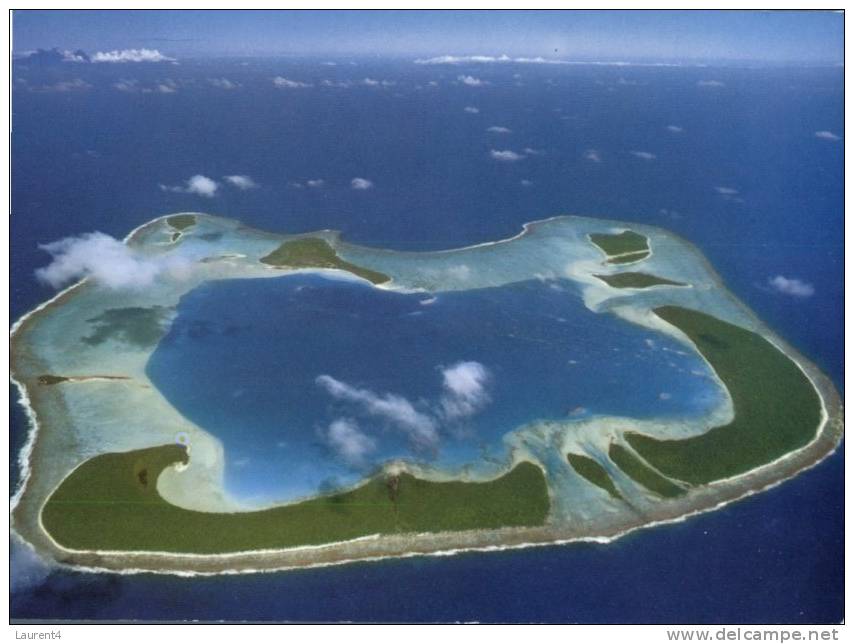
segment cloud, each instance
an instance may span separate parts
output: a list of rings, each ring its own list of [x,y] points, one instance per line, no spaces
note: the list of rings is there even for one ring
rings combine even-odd
[[[470,114],[477,114],[481,111],[476,107],[472,106],[467,106],[463,108],[463,111]]]
[[[533,185],[533,181],[526,179],[521,179],[520,184],[524,187],[529,187]]]
[[[177,92],[178,88],[178,84],[172,79],[166,79],[162,81],[157,81],[153,84],[149,85],[142,85],[137,79],[121,79],[112,85],[117,90],[129,93],[158,93],[169,94]]]
[[[594,149],[590,149],[584,152],[584,158],[589,161],[596,163],[601,163],[602,159],[601,155],[599,151]]]
[[[219,186],[217,182],[210,178],[203,175],[195,175],[186,181],[185,185],[171,186],[160,184],[161,191],[194,194],[205,197],[210,198],[215,196]]]
[[[352,86],[352,81],[335,81],[326,79],[321,81],[321,85],[325,87],[347,88]]]
[[[38,280],[55,288],[83,278],[90,278],[102,285],[114,289],[140,289],[151,285],[157,277],[163,274],[178,278],[186,274],[192,256],[173,254],[154,256],[143,255],[108,235],[98,232],[93,232],[74,237],[70,237],[38,246],[53,257],[49,266],[37,269],[35,273]]]
[[[336,455],[350,465],[356,467],[364,465],[366,457],[377,449],[376,442],[369,436],[361,431],[355,420],[341,418],[332,422],[322,434],[323,439]]]
[[[498,56],[477,55],[467,56],[459,56],[447,55],[424,59],[420,59],[414,60],[415,64],[426,65],[438,65],[442,64],[451,65],[474,63],[508,63],[531,64],[572,64],[571,62],[557,59],[548,59],[541,57],[518,57],[512,58],[506,55]]]
[[[630,151],[630,153],[637,158],[647,161],[656,160],[656,155],[650,152],[646,151]]]
[[[120,79],[119,81],[113,84],[114,88],[120,91],[129,92],[136,92],[140,89],[138,81],[134,79]]]
[[[710,87],[708,88],[717,87],[724,87],[725,83],[721,81],[717,80],[701,80],[696,83],[698,87]]]
[[[492,126],[487,128],[487,132],[499,134],[505,134],[510,133],[513,131],[507,127],[501,126]]]
[[[461,75],[457,77],[457,80],[465,85],[473,87],[477,87],[484,86],[488,84],[488,82],[472,76],[470,75]]]
[[[531,147],[527,147],[525,148],[524,148],[523,152],[528,155],[543,155],[546,153],[545,150],[532,148]]]
[[[701,66],[697,64],[665,63],[642,63],[622,61],[574,61],[539,57],[511,57],[505,54],[500,56],[484,55],[470,55],[464,56],[446,55],[423,59],[416,59],[414,64],[425,65],[455,65],[476,63],[481,64],[490,64],[494,63],[503,64],[513,63],[518,64],[599,66],[632,67],[688,67]]]
[[[115,50],[107,52],[98,52],[91,56],[92,63],[130,63],[153,62],[173,62],[176,60],[164,55],[156,49],[144,49],[135,49]]]
[[[85,81],[79,78],[78,78],[67,81],[59,81],[51,85],[47,85],[36,87],[29,87],[30,91],[43,92],[68,92],[83,91],[91,89],[92,85]]]
[[[720,186],[716,186],[715,189],[718,194],[726,196],[733,196],[739,194],[738,190],[730,187]]]
[[[252,178],[247,175],[230,175],[222,177],[226,180],[225,181],[241,190],[248,190],[259,187],[258,185]]]
[[[498,150],[492,149],[490,151],[490,155],[493,159],[504,162],[514,162],[526,158],[525,155],[509,150]]]
[[[839,136],[830,131],[824,130],[816,131],[814,134],[815,137],[820,139],[832,141],[836,141],[841,140]]]
[[[417,448],[435,449],[439,442],[439,436],[435,421],[429,416],[416,410],[412,404],[404,397],[389,393],[379,395],[369,390],[353,387],[328,375],[320,375],[314,381],[336,399],[354,403],[362,407],[364,411],[371,415],[384,419],[405,433]]]
[[[155,83],[153,90],[160,93],[175,93],[178,88],[176,83],[171,79],[167,79],[164,81]]]
[[[351,180],[351,188],[357,190],[367,190],[373,188],[374,185],[372,181],[364,178],[356,177]]]
[[[274,86],[280,88],[292,89],[301,88],[306,88],[311,86],[310,84],[299,81],[291,80],[280,76],[276,76],[272,81]]]
[[[324,183],[324,179],[311,179],[306,181],[306,185],[311,188],[318,188],[323,187]]]
[[[208,79],[208,83],[212,86],[221,89],[230,90],[237,89],[241,85],[226,78],[212,78]]]
[[[781,275],[777,275],[768,280],[770,286],[776,291],[783,294],[799,298],[805,298],[810,297],[814,294],[815,290],[813,285],[797,278],[787,278]]]
[[[448,420],[456,420],[472,416],[477,413],[491,401],[486,388],[490,376],[483,364],[473,361],[464,361],[442,370],[443,386],[444,392],[441,398],[440,403],[444,417]]]
[[[385,87],[392,86],[395,84],[393,81],[383,80],[378,80],[370,78],[365,78],[360,81],[360,84],[371,87]]]
[[[684,132],[684,128],[680,126],[674,125],[667,125],[666,128],[669,132],[676,133],[680,133]]]

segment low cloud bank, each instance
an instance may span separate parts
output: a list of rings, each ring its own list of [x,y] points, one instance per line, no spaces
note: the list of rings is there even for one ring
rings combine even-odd
[[[69,283],[85,278],[91,278],[99,284],[112,289],[142,289],[152,285],[159,276],[166,275],[175,278],[182,278],[190,269],[192,258],[187,254],[176,253],[154,256],[143,255],[110,236],[100,232],[93,232],[74,237],[70,237],[38,246],[52,256],[52,261],[45,267],[37,269],[35,273],[38,280],[57,289]]]
[[[96,63],[132,63],[155,62],[175,62],[175,59],[166,56],[156,49],[143,49],[134,49],[114,50],[106,52],[97,52],[91,56],[91,62]]]

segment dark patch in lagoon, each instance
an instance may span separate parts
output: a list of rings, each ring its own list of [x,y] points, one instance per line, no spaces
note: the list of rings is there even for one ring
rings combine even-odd
[[[173,310],[171,307],[153,306],[151,307],[132,307],[108,309],[99,315],[87,320],[93,327],[92,334],[80,338],[83,342],[91,346],[96,346],[110,340],[145,348],[155,345],[161,338],[164,332],[166,323]]]

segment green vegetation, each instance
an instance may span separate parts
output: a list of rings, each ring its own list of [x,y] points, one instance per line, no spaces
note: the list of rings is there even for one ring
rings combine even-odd
[[[48,386],[57,384],[68,381],[67,377],[48,374],[38,375],[37,381],[39,385]]]
[[[627,449],[613,442],[609,449],[609,457],[625,474],[644,487],[664,497],[674,497],[682,494],[684,490],[656,472],[645,464]]]
[[[645,236],[630,230],[626,230],[621,233],[615,234],[594,233],[589,235],[591,241],[605,252],[609,256],[619,255],[629,253],[649,250],[648,241]]]
[[[183,215],[175,215],[167,218],[167,224],[178,231],[182,231],[195,225],[197,221],[195,216],[185,214]]]
[[[640,289],[659,285],[674,286],[684,286],[686,284],[658,277],[650,274],[637,272],[627,272],[611,275],[596,275],[594,276],[614,288],[633,288]]]
[[[178,231],[172,233],[171,238],[171,242],[174,243],[182,236],[182,233]]]
[[[302,267],[331,268],[345,270],[370,281],[375,284],[387,282],[391,279],[384,274],[361,267],[345,261],[338,257],[335,251],[327,241],[317,238],[303,238],[282,243],[276,250],[260,259],[261,262],[277,267],[304,268]]]
[[[102,454],[87,461],[70,474],[48,500],[41,514],[44,527],[59,544],[76,549],[161,551],[209,554],[328,543],[379,533],[415,533],[543,525],[549,510],[549,498],[543,471],[532,463],[521,463],[500,478],[482,483],[424,481],[407,474],[377,476],[354,490],[260,511],[239,513],[210,513],[190,511],[168,504],[156,491],[156,481],[162,470],[172,464],[189,460],[184,447],[176,444],[123,453]]]
[[[574,470],[581,476],[594,485],[599,487],[609,493],[613,498],[622,499],[622,497],[619,493],[605,468],[595,460],[584,455],[569,452],[568,457],[569,462]]]
[[[730,424],[714,428],[703,435],[681,440],[660,440],[640,434],[627,434],[628,442],[646,461],[668,476],[695,484],[701,484],[741,474],[778,458],[805,445],[815,437],[821,416],[821,401],[811,382],[793,361],[760,335],[699,312],[675,306],[656,308],[655,313],[688,335],[728,389],[734,405],[735,417]]]

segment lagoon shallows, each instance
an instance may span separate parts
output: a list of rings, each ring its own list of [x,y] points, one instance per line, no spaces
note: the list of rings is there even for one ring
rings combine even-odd
[[[174,322],[149,361],[147,372],[153,383],[182,414],[223,441],[226,457],[225,486],[229,493],[249,505],[283,501],[350,484],[388,459],[403,458],[456,469],[480,460],[503,460],[508,456],[501,437],[521,425],[538,420],[580,418],[593,414],[629,416],[634,418],[696,416],[711,412],[723,395],[704,360],[678,342],[608,315],[587,310],[570,282],[521,282],[498,288],[428,294],[403,294],[349,281],[304,274],[277,278],[226,280],[206,283],[182,298]],[[440,438],[435,446],[418,445],[389,416],[370,412],[366,403],[334,395],[317,381],[322,375],[344,384],[362,397],[408,402],[418,415],[432,421]],[[477,362],[486,369],[485,394],[475,413],[449,420],[442,412],[443,370],[462,362]],[[347,461],[330,445],[329,425],[343,419],[369,438],[372,446],[361,459]]]

